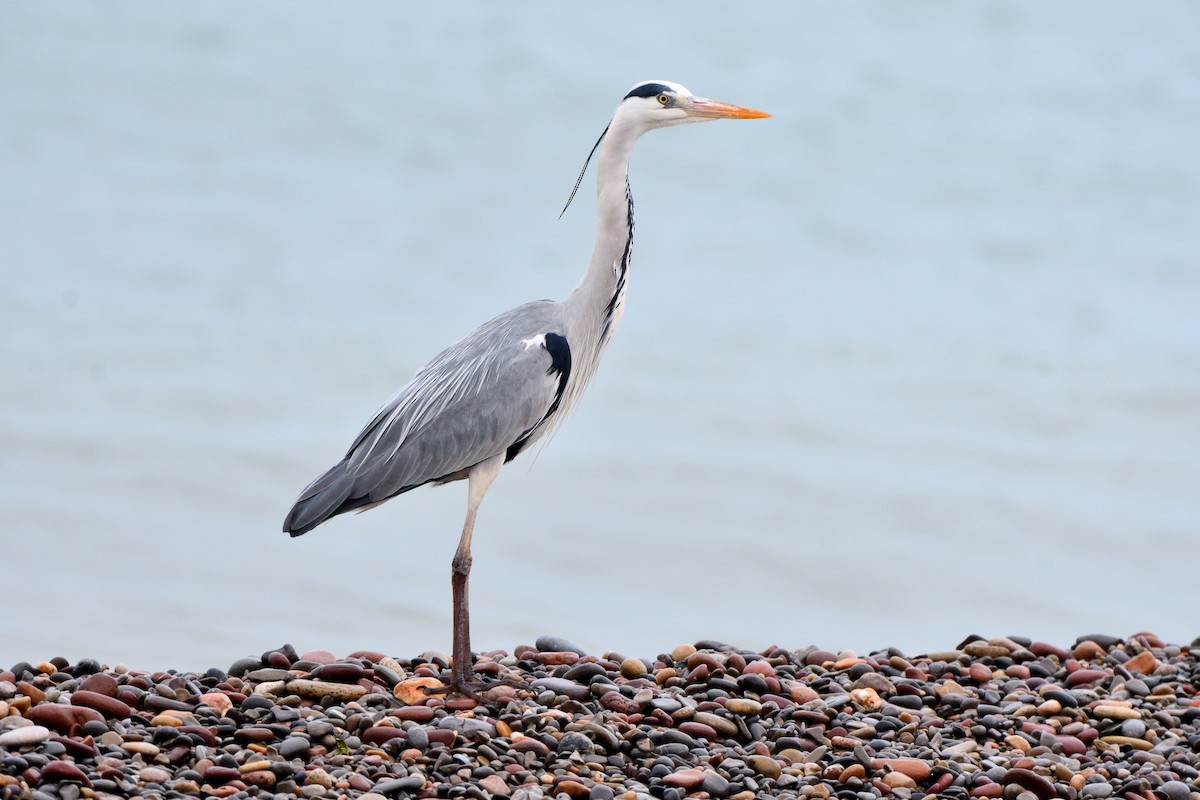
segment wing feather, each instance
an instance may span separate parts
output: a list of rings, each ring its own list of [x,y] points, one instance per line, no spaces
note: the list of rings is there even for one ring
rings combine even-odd
[[[545,334],[556,329],[555,304],[548,300],[523,305],[488,322],[434,358],[382,407],[354,441],[342,460],[303,491],[285,522],[285,529],[298,536],[336,514],[373,505],[423,484],[461,478],[473,465],[505,451],[545,423],[563,389],[560,381],[551,370],[552,356],[544,346]],[[543,346],[529,345],[541,335]]]

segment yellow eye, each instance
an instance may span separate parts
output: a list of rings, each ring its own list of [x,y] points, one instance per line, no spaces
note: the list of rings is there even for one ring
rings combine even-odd
[[[670,99],[666,93],[658,95],[657,99],[660,104],[664,106],[669,105]]]

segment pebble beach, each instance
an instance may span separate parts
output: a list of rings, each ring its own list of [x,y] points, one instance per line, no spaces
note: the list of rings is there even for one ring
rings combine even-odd
[[[1200,800],[1200,640],[1180,646],[1141,632],[1126,638],[1090,634],[1061,646],[1018,637],[970,638],[943,652],[909,655],[890,648],[867,654],[773,647],[756,653],[711,640],[680,645],[653,658],[587,654],[559,637],[478,655],[474,669],[483,676],[521,683],[491,687],[478,699],[428,693],[448,679],[447,656],[433,651],[405,659],[365,650],[343,656],[285,646],[204,672],[146,671],[84,659],[18,663],[0,671],[0,798],[214,797],[311,798],[511,797],[516,798],[843,798],[851,800],[937,796],[957,798]]]

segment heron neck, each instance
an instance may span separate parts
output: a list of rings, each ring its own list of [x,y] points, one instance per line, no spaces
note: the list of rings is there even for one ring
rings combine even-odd
[[[619,116],[613,120],[598,153],[597,170],[597,214],[595,242],[588,268],[581,281],[565,301],[576,313],[571,317],[587,321],[589,329],[583,338],[590,340],[597,359],[615,330],[623,310],[625,288],[631,261],[633,230],[633,204],[628,185],[628,166],[633,147],[641,132],[624,124]]]

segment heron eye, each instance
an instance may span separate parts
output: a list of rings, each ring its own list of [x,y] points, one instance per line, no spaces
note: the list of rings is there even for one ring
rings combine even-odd
[[[666,93],[658,95],[657,99],[660,104],[664,106],[668,105],[670,100],[669,96]]]

